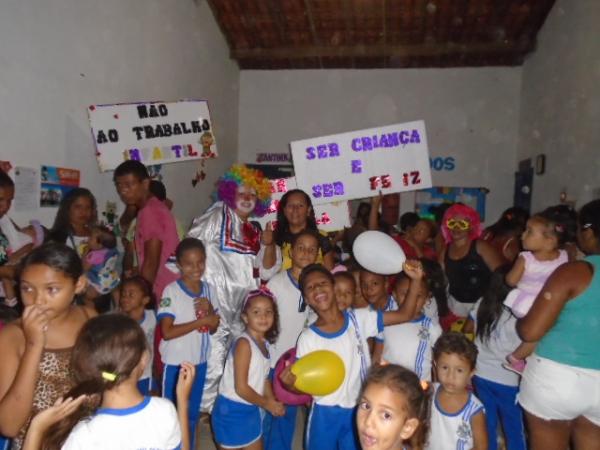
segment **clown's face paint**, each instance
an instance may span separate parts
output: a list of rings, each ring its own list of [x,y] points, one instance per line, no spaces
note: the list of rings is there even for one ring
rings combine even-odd
[[[242,185],[237,188],[236,192],[235,201],[236,211],[240,217],[247,218],[254,210],[256,205],[257,199],[257,195],[256,191],[252,188],[246,185]]]

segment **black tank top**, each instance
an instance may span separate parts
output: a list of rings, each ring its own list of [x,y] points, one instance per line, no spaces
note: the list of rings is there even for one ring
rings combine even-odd
[[[472,240],[468,253],[462,258],[458,260],[454,260],[449,257],[449,252],[446,250],[445,259],[445,270],[449,284],[449,292],[458,302],[472,304],[482,297],[488,286],[491,274],[490,270],[483,259],[478,253],[476,249],[476,240]]]

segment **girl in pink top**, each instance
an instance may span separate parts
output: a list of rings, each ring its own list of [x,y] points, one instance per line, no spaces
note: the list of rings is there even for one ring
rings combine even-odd
[[[566,251],[559,249],[567,237],[567,225],[554,209],[549,209],[533,216],[527,222],[526,228],[521,238],[523,247],[526,251],[520,253],[513,267],[506,276],[507,285],[516,287],[508,295],[504,303],[517,318],[525,317],[538,294],[548,278],[557,267],[569,261]],[[521,343],[513,353],[507,356],[508,364],[503,365],[507,369],[521,374],[525,367],[525,360],[534,350],[537,343]]]

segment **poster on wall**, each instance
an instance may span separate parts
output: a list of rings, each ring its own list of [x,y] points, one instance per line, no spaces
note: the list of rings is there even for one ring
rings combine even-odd
[[[425,127],[424,121],[409,122],[291,142],[291,149],[298,186],[311,196],[313,204],[370,197],[377,195],[380,191],[384,194],[417,190],[431,187],[430,165]]]
[[[80,170],[74,169],[42,165],[40,173],[41,180],[40,203],[40,207],[55,207],[59,205],[63,197],[72,189],[79,186],[80,180]]]
[[[428,189],[417,191],[415,197],[415,211],[419,216],[433,220],[435,220],[435,216],[434,212],[436,207],[444,203],[454,203],[459,202],[471,207],[477,211],[483,223],[485,219],[486,195],[489,191],[487,188],[459,187],[434,187]]]
[[[317,224],[319,229],[323,231],[328,232],[340,230],[351,225],[349,203],[346,201],[316,205],[314,207]],[[268,222],[272,222],[274,229],[277,225],[277,209],[281,198],[288,190],[297,189],[296,181],[294,177],[275,179],[270,180],[272,196],[272,201],[266,215],[257,219],[264,229]]]
[[[39,173],[37,169],[25,167],[17,166],[14,171],[15,192],[12,206],[14,210],[18,212],[25,211],[29,211],[37,209],[38,205],[40,180]]]
[[[200,159],[215,158],[218,153],[207,101],[201,100],[186,100],[176,102],[152,102],[121,104],[93,105],[88,107],[88,114],[98,162],[101,171],[113,170],[125,160],[139,160],[147,166]]]

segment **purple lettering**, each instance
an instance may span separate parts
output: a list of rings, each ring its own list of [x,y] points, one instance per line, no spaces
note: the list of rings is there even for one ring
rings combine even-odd
[[[317,146],[318,158],[320,159],[327,158],[327,146],[325,145],[319,145]]]
[[[130,149],[129,152],[129,159],[132,160],[141,161],[141,157],[139,149],[135,148],[136,149]]]
[[[176,158],[180,158],[181,157],[181,153],[182,147],[181,145],[173,145],[171,148],[172,151],[176,153],[175,154]]]
[[[362,161],[360,160],[351,160],[351,169],[352,173],[362,173]]]
[[[333,183],[334,195],[339,196],[344,195],[344,186],[342,182],[335,182]]]
[[[335,143],[330,143],[329,146],[329,156],[332,157],[336,157],[340,156],[339,148],[337,144]]]
[[[363,151],[368,150],[372,150],[373,148],[371,143],[371,139],[368,137],[364,137],[361,139],[362,143],[362,147]]]
[[[405,145],[409,143],[409,140],[408,131],[401,131],[399,134],[399,140],[402,145]]]
[[[319,198],[322,196],[321,189],[321,185],[315,185],[312,187],[313,193],[313,197],[318,198]]]

